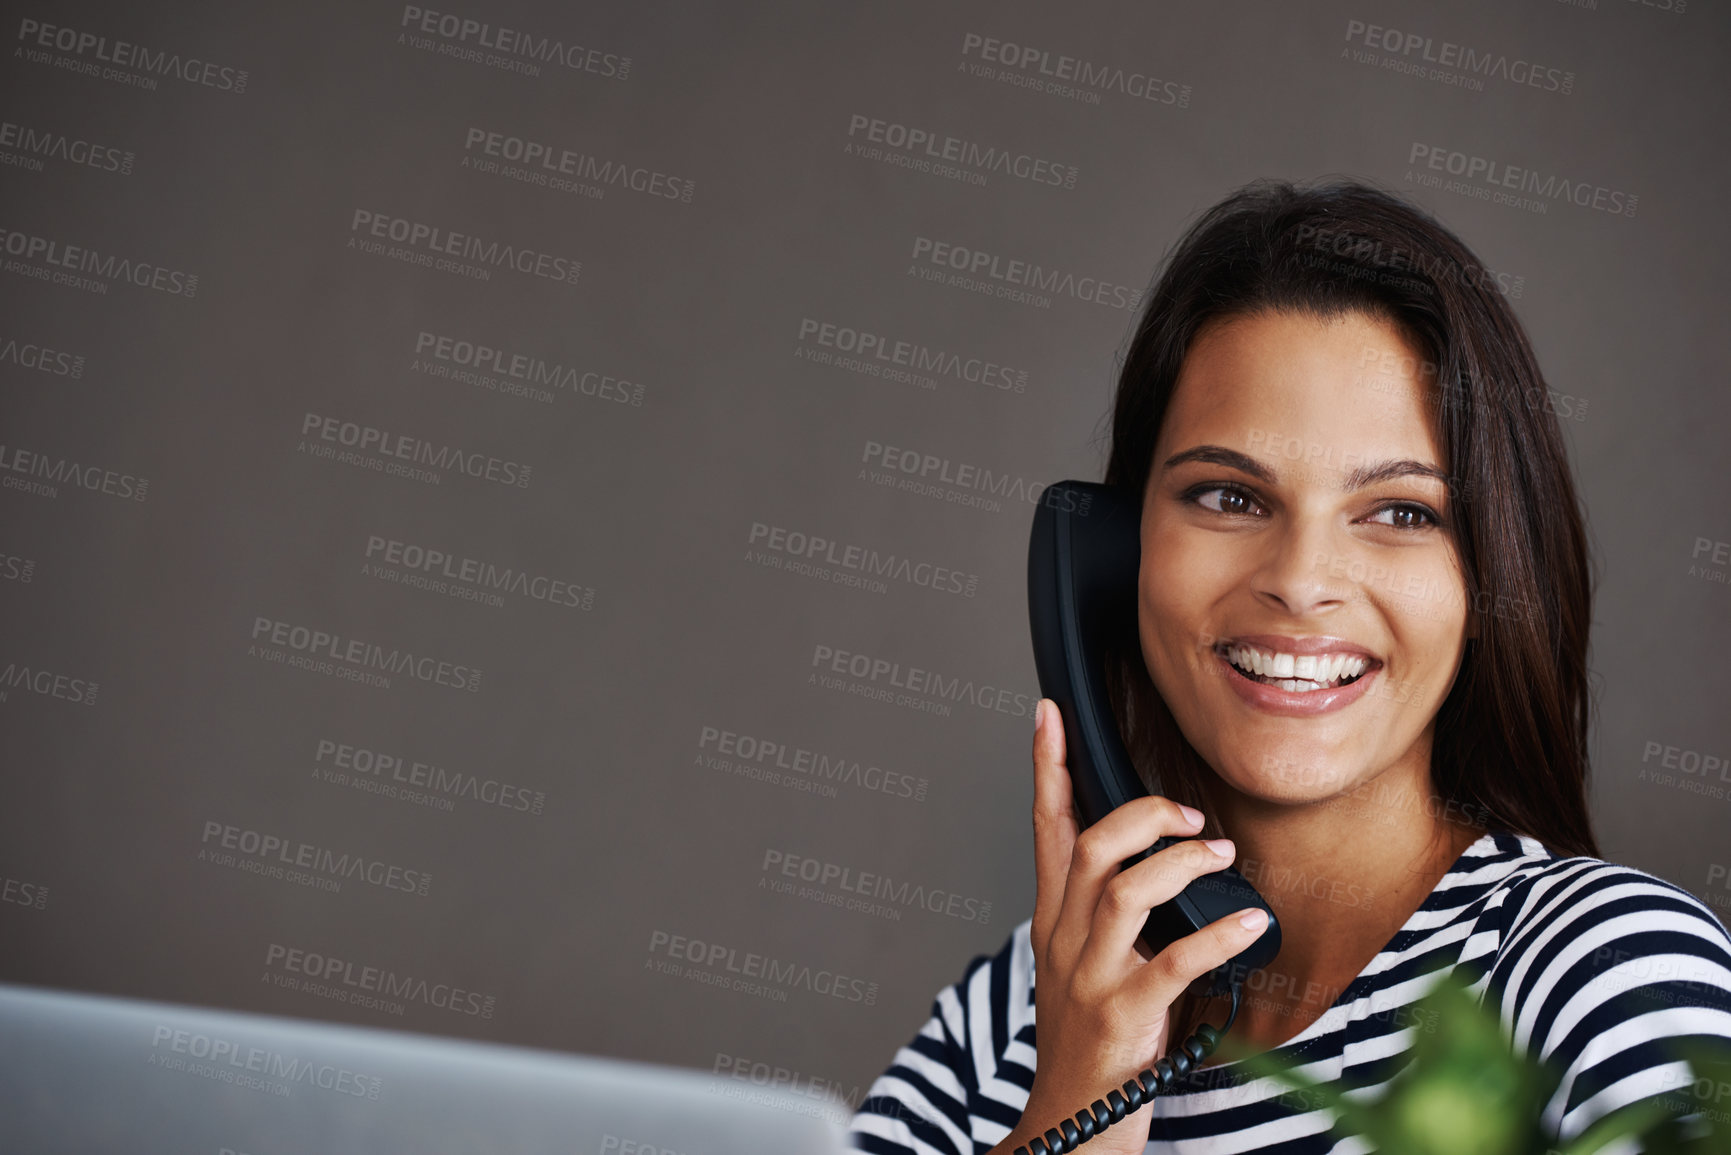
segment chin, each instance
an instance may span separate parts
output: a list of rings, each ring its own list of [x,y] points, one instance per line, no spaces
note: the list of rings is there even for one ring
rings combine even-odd
[[[1219,761],[1207,759],[1222,783],[1242,795],[1268,803],[1300,805],[1328,800],[1356,788],[1365,779],[1356,759],[1339,753],[1295,751],[1289,742],[1221,753]]]

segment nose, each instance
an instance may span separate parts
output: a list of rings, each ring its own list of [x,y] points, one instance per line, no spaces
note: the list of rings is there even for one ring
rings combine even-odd
[[[1349,601],[1349,583],[1334,575],[1349,571],[1338,538],[1326,518],[1294,518],[1282,520],[1272,531],[1261,535],[1262,552],[1250,576],[1251,591],[1258,600],[1293,617],[1321,615]]]

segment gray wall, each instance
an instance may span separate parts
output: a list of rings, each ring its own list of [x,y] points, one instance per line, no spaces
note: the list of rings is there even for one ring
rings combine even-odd
[[[0,608],[0,978],[699,1066],[761,1060],[856,1096],[926,1016],[933,993],[1031,911],[1029,716],[1036,695],[1022,584],[1032,499],[1053,479],[1100,476],[1113,375],[1142,289],[1183,224],[1244,181],[1349,174],[1398,190],[1437,213],[1496,271],[1537,344],[1585,492],[1599,561],[1593,801],[1606,856],[1656,872],[1728,910],[1731,602],[1727,456],[1724,9],[1695,3],[1250,4],[924,5],[463,4],[301,3],[9,5],[0,120]],[[772,888],[778,854],[914,884],[931,902],[860,910]],[[943,280],[939,243],[1070,273],[1082,290],[1015,299]],[[929,164],[905,128],[1022,158],[1028,173]],[[1469,157],[1585,191],[1499,199]],[[1500,71],[1461,85],[1425,61],[1464,46]],[[907,487],[889,446],[947,462],[951,480]],[[946,354],[933,372],[893,372],[899,342]],[[863,585],[851,547],[908,565]],[[1069,57],[1105,78],[1041,89]],[[386,971],[400,992],[380,1007],[358,999]],[[856,364],[843,348],[861,332],[881,340]],[[899,671],[853,677],[847,654]]]

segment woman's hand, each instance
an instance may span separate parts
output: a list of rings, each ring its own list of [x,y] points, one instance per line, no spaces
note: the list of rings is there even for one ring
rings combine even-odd
[[[1259,910],[1245,923],[1239,911],[1174,942],[1148,960],[1137,948],[1137,936],[1152,908],[1173,898],[1192,880],[1230,865],[1234,851],[1230,840],[1184,840],[1124,870],[1119,864],[1164,836],[1192,835],[1203,826],[1202,814],[1159,796],[1132,799],[1078,834],[1061,717],[1055,703],[1042,698],[1033,749],[1035,780],[1033,811],[1037,891],[1030,935],[1035,962],[1036,1072],[1022,1120],[994,1151],[1008,1154],[1120,1087],[1167,1052],[1171,1005],[1190,984],[1249,946],[1265,928],[1266,916]],[[1153,1108],[1146,1104],[1086,1143],[1088,1155],[1140,1155],[1147,1142]]]

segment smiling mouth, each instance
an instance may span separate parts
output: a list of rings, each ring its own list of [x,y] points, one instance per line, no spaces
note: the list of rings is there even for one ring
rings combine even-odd
[[[1224,644],[1215,647],[1215,652],[1249,680],[1287,691],[1302,693],[1347,686],[1380,666],[1380,662],[1362,655],[1346,653],[1306,655],[1294,655],[1243,644]]]

